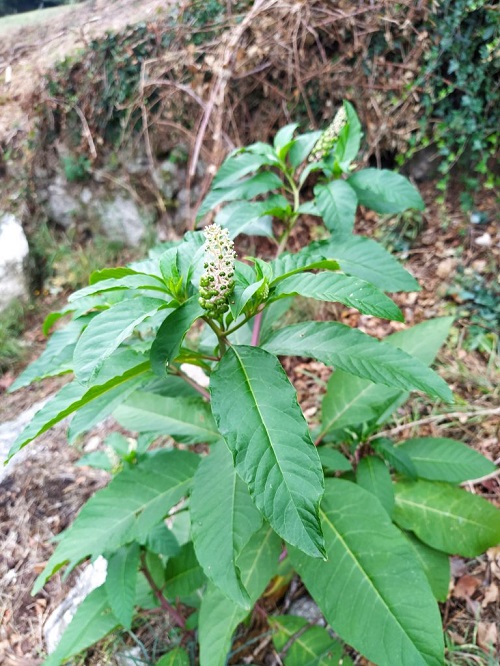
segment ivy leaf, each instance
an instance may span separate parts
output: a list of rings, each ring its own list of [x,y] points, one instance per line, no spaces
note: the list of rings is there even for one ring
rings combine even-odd
[[[266,350],[278,355],[309,356],[329,365],[374,382],[406,390],[421,390],[432,396],[451,402],[453,398],[449,388],[442,378],[417,359],[410,356],[401,350],[371,337],[357,330],[336,322],[305,322],[283,328],[273,333],[263,345]]]
[[[306,422],[298,404],[295,391],[278,361],[274,356],[257,347],[233,346],[226,353],[211,377],[212,410],[217,424],[233,455],[237,472],[247,484],[256,506],[279,535],[313,557],[323,556],[323,542],[318,516],[319,503],[322,492],[322,470],[317,452],[311,440]],[[227,396],[231,396],[232,408],[228,410]]]
[[[481,497],[468,493],[464,490],[445,483],[418,480],[413,482],[402,482],[395,484],[396,505],[393,519],[400,527],[413,531],[420,540],[434,548],[450,554],[456,554],[466,557],[475,557],[500,542],[500,511]]]
[[[248,611],[229,600],[218,587],[209,582],[202,599],[199,620],[200,666],[225,666],[232,636],[236,628],[247,616]],[[281,541],[270,527],[266,523],[259,531],[254,534],[244,548],[237,561],[237,565],[241,573],[241,581],[248,593],[252,606],[264,591],[271,577],[276,574],[281,546]]]
[[[390,170],[367,168],[352,174],[346,182],[355,190],[360,204],[377,212],[383,214],[399,213],[409,209],[424,210],[425,205],[421,196],[416,188],[403,176]]]
[[[143,391],[138,391],[116,409],[114,413],[115,419],[124,427],[132,431],[141,432],[155,432],[165,435],[169,435],[177,441],[188,444],[216,442],[221,438],[213,419],[209,406],[201,397],[192,398],[188,397],[171,398]]]
[[[140,551],[139,543],[135,542],[128,546],[124,546],[117,550],[108,560],[107,575],[105,583],[105,588],[109,603],[113,613],[123,627],[130,630],[134,611],[136,583],[138,570]]]
[[[170,450],[161,450],[149,455],[133,467],[126,468],[114,477],[107,487],[99,491],[86,503],[69,529],[65,531],[55,551],[35,583],[33,593],[37,593],[43,586],[48,578],[66,564],[72,569],[84,558],[90,556],[95,557],[107,551],[114,550],[134,540],[144,540],[153,526],[161,521],[172,507],[187,493],[199,461],[197,455],[186,451]]]
[[[205,312],[199,303],[197,296],[193,296],[170,314],[165,319],[161,325],[152,344],[150,355],[152,369],[158,376],[165,376],[167,366],[176,359],[180,351],[182,343],[187,333],[195,321]]]
[[[427,437],[407,440],[397,447],[398,451],[402,451],[409,456],[415,468],[417,476],[424,479],[454,483],[461,483],[467,480],[480,478],[496,471],[496,467],[493,463],[473,449],[458,441],[447,438],[439,438]]]
[[[95,378],[105,360],[118,348],[120,344],[130,336],[138,325],[147,318],[152,316],[161,308],[165,306],[165,301],[143,297],[127,299],[102,312],[92,319],[79,339],[74,352],[74,371],[77,378],[82,384],[88,384]]]
[[[96,643],[120,625],[120,621],[114,615],[110,607],[105,587],[101,586],[90,593],[81,603],[56,648],[43,663],[44,666],[58,666],[69,658],[76,655]]]
[[[352,187],[344,180],[335,180],[325,185],[317,185],[314,189],[315,199],[315,203],[328,229],[334,234],[336,239],[340,236],[350,234],[354,228],[355,217],[358,201],[356,193]]]
[[[329,302],[338,302],[350,307],[355,308],[362,313],[383,318],[400,321],[404,320],[403,314],[392,300],[371,284],[357,278],[337,273],[322,272],[317,274],[309,273],[303,273],[299,275],[293,275],[280,281],[271,295],[271,299],[278,296],[300,295],[306,297]]]
[[[240,573],[236,565],[236,558],[253,533],[259,529],[262,523],[262,519],[254,504],[243,481],[236,475],[231,454],[223,441],[211,446],[209,455],[202,460],[194,477],[190,506],[193,542],[198,560],[202,566],[207,577],[227,595],[235,603],[249,610],[249,597],[241,582]]]
[[[295,549],[290,549],[291,559],[304,583],[337,634],[371,661],[381,664],[397,664],[401,666],[435,666],[443,664],[444,649],[439,610],[424,573],[401,533],[392,524],[385,510],[374,496],[356,485],[341,479],[327,479],[321,514],[329,561],[313,561]]]

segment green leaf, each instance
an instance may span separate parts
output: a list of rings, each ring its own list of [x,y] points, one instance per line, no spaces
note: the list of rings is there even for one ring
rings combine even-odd
[[[99,269],[92,272],[89,278],[89,284],[92,285],[98,282],[110,279],[120,279],[126,276],[132,275],[136,275],[138,272],[129,267],[108,267],[110,268]]]
[[[249,200],[258,195],[263,194],[272,190],[281,188],[283,184],[279,177],[272,172],[262,172],[242,181],[236,181],[229,186],[212,189],[205,198],[198,212],[196,220],[199,220],[218,205],[224,202],[245,199]]]
[[[237,472],[247,484],[257,507],[279,535],[313,557],[322,556],[323,541],[318,516],[319,503],[323,488],[321,466],[317,452],[311,440],[306,422],[298,404],[296,394],[283,369],[275,357],[256,347],[234,346],[226,352],[211,377],[212,410],[217,424],[233,455]],[[228,410],[228,396],[231,396],[232,409]]]
[[[141,545],[145,545],[149,551],[163,556],[168,558],[179,554],[180,547],[172,531],[167,528],[164,522],[161,522],[154,526],[141,540]]]
[[[413,462],[417,476],[424,479],[457,483],[479,478],[495,472],[497,468],[493,463],[473,449],[458,441],[447,438],[439,438],[428,437],[408,440],[396,448],[405,452]]]
[[[374,240],[360,236],[352,236],[316,242],[305,248],[298,254],[307,254],[310,258],[317,255],[334,259],[339,263],[341,270],[345,273],[362,279],[385,291],[394,292],[405,292],[420,291],[420,286],[413,276],[386,250]]]
[[[300,123],[291,123],[281,128],[275,135],[273,143],[276,151],[280,158],[280,159],[284,160],[293,144],[292,145],[293,136]]]
[[[396,449],[391,440],[384,438],[379,438],[371,443],[373,447],[396,471],[413,479],[417,479],[417,473],[414,465],[410,457],[398,447]]]
[[[197,557],[207,577],[237,604],[249,609],[249,597],[241,582],[240,573],[236,565],[236,558],[253,533],[259,529],[262,523],[262,519],[254,504],[244,483],[236,474],[231,455],[224,441],[213,445],[208,456],[202,460],[195,475],[190,503],[190,510],[192,525],[192,537]]]
[[[318,452],[323,468],[328,471],[350,471],[353,469],[348,459],[338,451],[332,448],[325,446],[318,447]]]
[[[98,281],[71,294],[68,299],[70,303],[82,298],[103,292],[114,290],[151,290],[166,293],[165,285],[161,279],[156,277],[141,273],[133,272],[133,274],[128,274],[118,279],[112,278]]]
[[[367,282],[350,276],[334,273],[323,272],[318,274],[304,273],[288,277],[279,282],[270,297],[281,296],[298,295],[323,301],[341,303],[349,307],[355,308],[362,313],[383,318],[401,321],[405,320],[403,315],[394,302],[381,291]]]
[[[165,593],[168,599],[174,600],[177,598],[187,597],[201,587],[202,587],[206,580],[202,569],[197,559],[192,542],[189,542],[181,548],[177,556],[168,559],[165,575]]]
[[[434,595],[437,600],[442,602],[446,601],[448,594],[451,571],[450,570],[450,563],[448,555],[440,551],[434,549],[428,546],[418,539],[412,534],[407,532],[403,532],[426,575]]]
[[[93,318],[79,339],[74,354],[74,369],[77,379],[82,383],[88,383],[93,380],[102,366],[103,362],[118,348],[120,344],[130,336],[138,325],[147,318],[155,314],[161,307],[165,306],[165,302],[158,299],[139,297],[121,302],[102,312]]]
[[[286,651],[284,658],[284,666],[317,666],[342,665],[343,646],[337,641],[333,639],[325,628],[318,626],[310,626],[308,621],[301,617],[288,615],[284,616],[270,616],[268,621],[273,632],[273,641],[276,651],[281,653],[287,644],[291,645]]]
[[[156,666],[190,666],[190,662],[189,657],[186,651],[182,648],[174,648],[173,650],[161,657],[161,658],[156,664]]]
[[[319,131],[309,132],[298,136],[288,154],[288,158],[290,163],[293,168],[297,168],[304,160],[306,160],[322,133],[320,129]]]
[[[139,543],[135,542],[128,546],[124,546],[119,549],[108,559],[107,574],[105,585],[106,592],[111,609],[113,613],[123,627],[130,630],[134,611],[136,583],[138,570],[140,551]]]
[[[335,271],[340,270],[339,264],[335,261],[330,259],[319,257],[312,258],[304,254],[298,253],[294,254],[284,253],[271,263],[273,274],[273,279],[270,285],[276,285],[281,281],[291,276],[311,270],[317,269]]]
[[[212,182],[212,190],[226,188],[250,173],[256,171],[262,166],[277,163],[278,160],[276,155],[274,162],[269,160],[265,155],[247,152],[231,155],[223,162]],[[268,150],[273,150],[270,146]]]
[[[321,513],[327,548],[328,562],[313,561],[295,549],[290,549],[290,556],[299,574],[329,623],[340,637],[370,660],[380,664],[395,664],[399,666],[434,665],[443,664],[444,649],[439,610],[423,571],[401,533],[392,524],[386,512],[374,496],[348,481],[327,478]]]
[[[391,476],[386,465],[380,458],[370,455],[361,459],[356,470],[356,483],[372,494],[376,496],[390,517],[392,516],[394,508],[394,491]]]
[[[396,483],[395,488],[396,507],[393,520],[401,527],[413,531],[420,540],[434,548],[450,554],[457,554],[466,557],[475,557],[500,542],[500,511],[481,497],[468,493],[464,490],[444,483],[420,480]]]
[[[268,202],[262,202],[236,201],[227,205],[218,212],[215,218],[215,222],[220,226],[228,229],[229,234],[232,239],[242,234],[268,237],[272,237],[272,217],[267,214]]]
[[[199,620],[200,666],[225,666],[227,655],[231,645],[231,638],[238,624],[244,620],[248,612],[227,598],[219,588],[209,582],[202,599]],[[249,595],[252,606],[264,591],[269,581],[277,572],[281,541],[270,527],[266,524],[252,536],[237,560],[237,565],[241,573],[241,580]]]
[[[349,234],[353,231],[358,200],[356,193],[350,185],[345,180],[336,180],[324,185],[317,185],[314,189],[315,199],[315,203],[328,229],[334,234],[336,239],[340,236]]]
[[[86,503],[69,529],[65,533],[42,573],[35,582],[33,594],[37,593],[45,583],[47,579],[67,563],[70,570],[84,558],[88,556],[96,557],[106,551],[114,550],[131,541],[145,539],[151,528],[162,520],[168,512],[187,492],[199,461],[197,455],[186,451],[160,450],[148,455],[135,466],[126,468],[114,477],[107,487],[99,491]]]
[[[114,417],[123,427],[135,432],[156,432],[173,437],[177,441],[188,444],[218,441],[221,437],[213,420],[210,408],[202,398],[170,398],[142,391],[138,391],[115,410]]]
[[[390,170],[367,168],[352,174],[347,181],[356,192],[360,204],[377,212],[383,214],[399,213],[411,208],[424,211],[425,205],[417,189],[403,176]]]
[[[347,115],[348,122],[341,131],[339,136],[336,142],[334,152],[336,161],[344,172],[348,172],[351,163],[356,157],[359,151],[362,134],[360,122],[353,106],[344,99],[343,105]]]
[[[72,369],[72,365],[73,353],[78,339],[83,329],[89,321],[89,317],[84,317],[71,321],[63,328],[54,332],[50,338],[45,349],[42,354],[21,373],[9,388],[9,393],[26,386],[35,381],[48,377],[54,376],[68,372]]]
[[[322,426],[321,437],[331,431],[375,421],[380,424],[386,420],[394,410],[407,399],[408,393],[380,385],[352,375],[338,368],[330,377],[322,405]],[[453,318],[448,317],[428,321],[389,336],[383,341],[399,348],[427,364],[433,361],[448,334]]]
[[[422,390],[431,396],[440,398],[448,402],[452,401],[451,391],[442,378],[417,359],[396,348],[337,322],[305,322],[286,327],[273,333],[263,345],[266,350],[278,355],[308,356],[373,382],[408,390]]]
[[[166,373],[166,367],[177,358],[181,348],[182,343],[187,333],[197,318],[203,315],[205,311],[199,304],[197,296],[193,296],[170,314],[165,319],[159,329],[151,347],[151,352],[150,356],[152,369],[158,375],[163,377]]]
[[[129,381],[134,377],[145,374],[149,368],[149,361],[127,370],[121,375],[109,379],[102,384],[93,386],[88,389],[75,381],[65,385],[56,395],[41,407],[30,422],[17,438],[9,451],[9,459],[22,448],[68,416],[109,391],[115,387]]]
[[[43,666],[58,666],[64,661],[90,647],[119,626],[120,622],[112,613],[104,586],[101,586],[90,593],[79,606],[73,618],[68,626],[54,652],[43,662]]]

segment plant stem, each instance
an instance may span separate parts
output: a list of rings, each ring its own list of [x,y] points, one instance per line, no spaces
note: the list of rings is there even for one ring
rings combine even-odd
[[[141,568],[147,581],[160,604],[161,608],[168,613],[177,626],[183,629],[185,628],[186,622],[184,618],[175,607],[170,604],[154,581],[147,567],[144,554],[142,554],[142,566]]]
[[[253,346],[258,346],[261,327],[262,321],[263,311],[259,311],[255,317],[255,318],[250,345]]]

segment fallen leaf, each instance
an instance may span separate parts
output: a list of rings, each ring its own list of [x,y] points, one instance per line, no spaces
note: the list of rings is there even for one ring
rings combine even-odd
[[[481,583],[480,579],[476,577],[468,575],[464,575],[457,581],[452,592],[452,596],[456,598],[467,598],[472,596],[477,589]]]
[[[500,580],[500,546],[496,546],[487,550],[487,556],[490,563],[490,568],[491,572],[496,578]]]
[[[496,623],[489,623],[479,622],[477,629],[477,642],[480,647],[487,651],[489,651],[492,647],[495,648],[497,644],[498,636],[498,632]]]
[[[499,591],[498,587],[495,583],[491,583],[485,592],[483,600],[481,605],[484,608],[491,603],[497,602],[499,598]]]
[[[437,276],[442,279],[447,279],[454,270],[456,264],[456,260],[452,258],[447,258],[440,262],[436,270]]]

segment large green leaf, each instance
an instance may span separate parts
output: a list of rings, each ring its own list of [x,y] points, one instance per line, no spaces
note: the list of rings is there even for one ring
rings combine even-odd
[[[154,372],[160,376],[164,376],[166,371],[166,366],[173,362],[178,355],[183,341],[187,333],[196,319],[204,314],[205,312],[198,302],[198,297],[194,296],[184,303],[165,318],[157,333],[152,345],[150,354],[151,364]]]
[[[305,584],[330,624],[340,637],[369,659],[380,665],[409,666],[442,664],[444,650],[439,611],[424,573],[404,537],[392,524],[385,510],[373,495],[352,483],[337,479],[327,479],[321,514],[327,547],[328,561],[322,562],[312,560],[295,549],[289,550],[292,561]]]
[[[295,391],[276,357],[257,347],[235,346],[228,350],[212,375],[211,380],[212,411],[220,431],[226,440],[235,460],[236,471],[247,484],[257,507],[279,535],[308,554],[318,558],[323,552],[323,542],[318,515],[319,504],[323,489],[323,476],[318,454],[310,438],[307,424],[298,404]],[[231,409],[228,409],[228,395],[231,401]]]
[[[496,467],[493,463],[473,449],[458,441],[447,438],[439,438],[427,437],[408,440],[396,448],[405,452],[411,459],[415,468],[417,476],[424,479],[457,483],[472,479],[476,479],[495,472]]]
[[[327,471],[352,471],[352,466],[348,459],[341,453],[338,450],[325,446],[318,447],[318,452],[323,468]]]
[[[330,270],[335,271],[340,270],[340,266],[336,261],[322,257],[317,255],[312,258],[305,253],[298,253],[294,254],[288,253],[284,253],[271,263],[273,274],[273,279],[270,286],[276,285],[280,281],[293,275],[316,269]]]
[[[370,455],[361,459],[356,470],[356,483],[372,494],[376,496],[389,515],[392,516],[394,508],[394,493],[392,479],[386,464],[378,457]]]
[[[284,658],[284,666],[338,666],[344,664],[342,644],[333,639],[325,628],[317,626],[311,627],[307,619],[290,615],[284,616],[270,616],[268,621],[273,632],[273,643],[276,649],[280,654],[288,644]]]
[[[361,128],[361,124],[353,106],[344,99],[343,104],[347,117],[347,123],[342,129],[336,142],[334,152],[336,161],[345,173],[349,172],[351,163],[356,157],[359,151],[362,134]]]
[[[241,178],[258,169],[262,166],[278,162],[277,157],[272,161],[264,155],[246,152],[242,152],[228,156],[219,169],[212,183],[212,189],[226,188],[236,182]]]
[[[135,542],[127,546],[120,547],[108,560],[105,588],[109,603],[113,613],[123,627],[130,630],[134,611],[136,585],[140,552],[139,543]]]
[[[84,317],[71,321],[63,328],[54,332],[50,338],[45,349],[42,354],[21,373],[9,388],[10,393],[33,382],[51,376],[62,374],[71,370],[72,366],[73,353],[78,339],[83,329],[89,321],[89,317]]]
[[[124,427],[132,431],[143,432],[155,432],[173,437],[177,441],[189,444],[208,442],[215,442],[221,438],[214,421],[208,404],[200,397],[190,398],[183,397],[172,398],[141,391],[138,391],[116,409],[113,416]]]
[[[354,227],[355,217],[358,202],[356,193],[350,185],[344,180],[335,180],[325,185],[318,185],[314,188],[315,198],[315,203],[328,229],[334,234],[336,239],[340,236],[351,233]]]
[[[417,359],[410,356],[401,350],[371,337],[357,330],[336,322],[305,322],[282,328],[271,335],[262,347],[275,354],[312,357],[324,363],[377,383],[406,390],[421,390],[432,396],[450,402],[454,399],[449,388],[442,378]]]
[[[383,423],[398,406],[408,399],[409,393],[377,384],[337,369],[330,377],[322,404],[322,428],[320,438],[331,431],[371,422]],[[389,336],[383,341],[399,348],[428,365],[433,361],[448,334],[453,318],[449,317],[431,320]]]
[[[234,238],[241,234],[272,237],[272,217],[266,213],[269,207],[266,201],[260,202],[236,201],[225,206],[216,215],[215,222],[220,226],[228,229],[230,237]]]
[[[304,273],[288,277],[279,282],[270,297],[279,296],[300,295],[306,297],[329,302],[338,302],[357,309],[364,314],[400,321],[404,320],[403,314],[392,300],[377,288],[363,280],[342,274],[327,272],[316,273]]]
[[[119,626],[120,622],[112,613],[104,586],[101,586],[90,593],[79,606],[73,618],[64,633],[54,652],[43,662],[43,666],[58,666],[67,659],[76,655],[97,642]]]
[[[280,158],[280,159],[284,160],[294,142],[293,141],[293,136],[300,123],[291,123],[279,129],[277,133],[275,134],[273,144],[276,151]]]
[[[317,131],[305,133],[297,137],[290,149],[288,156],[289,161],[292,167],[296,168],[306,159],[317,142],[323,131],[319,130]]]
[[[333,239],[314,243],[299,253],[311,256],[318,254],[337,260],[343,272],[361,278],[385,291],[394,292],[420,291],[420,286],[415,279],[382,245],[371,239],[362,236],[352,235],[347,237]]]
[[[118,278],[112,278],[99,280],[71,294],[67,301],[70,303],[79,299],[99,293],[114,290],[142,290],[146,291],[150,290],[163,292],[167,297],[165,285],[161,279],[153,276],[133,271],[129,271],[133,274],[128,274]]]
[[[418,191],[407,178],[390,170],[367,168],[352,174],[347,181],[356,192],[360,204],[382,214],[399,213],[411,208],[423,211],[425,205]]]
[[[435,597],[439,601],[443,602],[447,600],[451,572],[449,557],[446,553],[433,549],[418,539],[411,533],[407,532],[403,532],[413,550],[425,573]]]
[[[34,593],[38,592],[49,577],[67,563],[70,570],[85,557],[90,556],[94,557],[106,551],[111,551],[136,539],[140,541],[145,539],[153,526],[161,521],[168,512],[188,491],[199,460],[195,454],[185,451],[161,450],[150,454],[135,466],[127,468],[115,476],[107,487],[97,492],[84,506],[70,528],[66,531],[42,573],[34,584]]]
[[[275,174],[271,172],[261,172],[247,179],[235,181],[231,185],[211,190],[204,200],[197,214],[197,219],[201,219],[205,215],[214,208],[221,203],[241,199],[251,199],[258,195],[263,194],[272,190],[281,188],[283,184],[279,177]]]
[[[196,557],[192,542],[188,542],[180,550],[179,554],[173,557],[169,558],[165,573],[165,593],[168,599],[174,600],[179,597],[187,597],[203,586],[206,580],[202,569]]]
[[[74,371],[77,378],[80,382],[86,384],[92,381],[102,366],[103,362],[118,348],[121,343],[129,337],[137,326],[147,318],[155,314],[161,307],[165,306],[165,302],[159,299],[139,297],[123,301],[104,311],[93,318],[79,339],[74,352]]]
[[[17,438],[9,451],[9,458],[34,439],[45,432],[71,414],[110,391],[112,389],[129,381],[133,378],[145,374],[149,369],[149,360],[127,370],[121,375],[117,375],[110,379],[103,378],[105,381],[88,389],[75,381],[66,385],[38,411],[30,422]]]
[[[230,648],[232,636],[238,624],[244,620],[249,612],[227,598],[220,589],[210,582],[202,598],[199,621],[200,666],[225,666],[228,652]],[[271,577],[277,573],[278,562],[281,546],[281,541],[270,527],[266,524],[254,534],[244,548],[237,561],[237,565],[241,573],[241,580],[249,595],[251,604],[254,604],[264,591]]]
[[[396,483],[395,488],[396,505],[394,515],[394,521],[403,528],[413,531],[419,539],[434,548],[450,554],[457,554],[466,557],[476,557],[487,549],[500,543],[500,510],[479,496],[473,495],[457,487],[444,483],[420,480]]]
[[[190,503],[190,511],[192,526],[192,537],[197,557],[208,578],[236,603],[249,609],[249,597],[241,582],[240,573],[236,565],[236,558],[253,533],[259,529],[262,523],[262,518],[255,506],[243,481],[236,474],[231,455],[224,441],[210,447],[210,453],[200,464],[193,480],[193,487]]]

